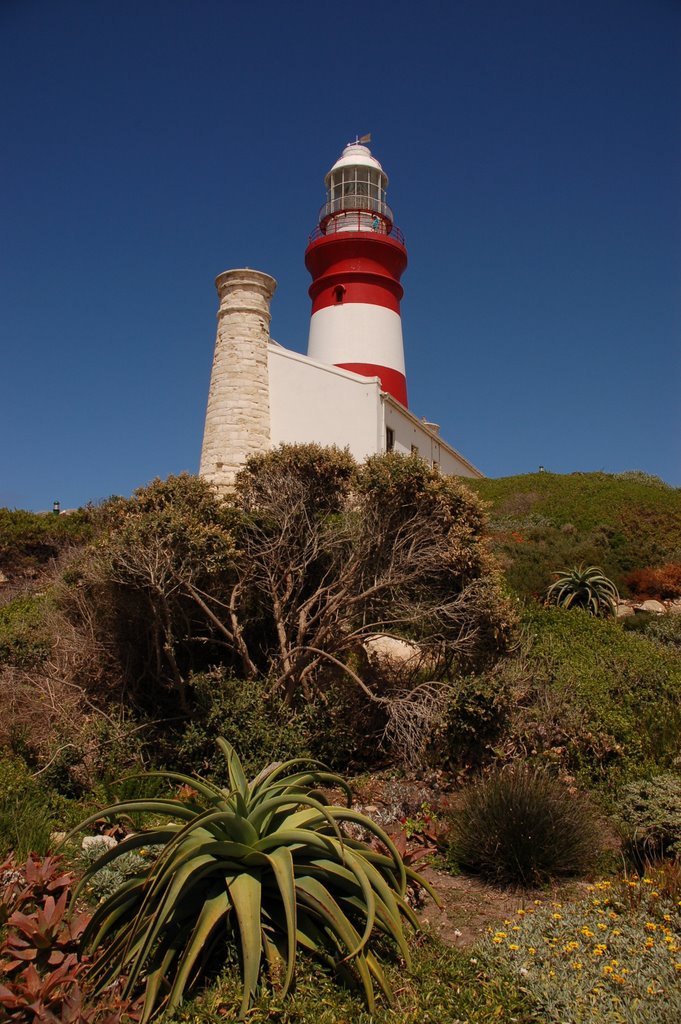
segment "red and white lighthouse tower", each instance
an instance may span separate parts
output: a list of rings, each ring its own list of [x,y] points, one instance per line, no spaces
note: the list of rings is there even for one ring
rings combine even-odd
[[[305,263],[312,277],[309,293],[313,301],[307,356],[320,362],[344,368],[365,376],[379,377],[384,390],[407,407],[407,394],[400,307],[403,290],[399,280],[407,265],[407,254],[402,234],[394,224],[392,212],[386,201],[387,176],[362,139],[347,145],[325,179],[327,197],[305,254]]]

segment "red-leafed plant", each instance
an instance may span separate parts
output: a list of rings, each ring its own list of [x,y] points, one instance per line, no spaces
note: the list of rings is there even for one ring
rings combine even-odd
[[[647,568],[634,570],[625,578],[625,582],[631,593],[638,597],[662,600],[675,599],[681,596],[681,564],[670,563],[654,568]]]
[[[79,958],[79,940],[90,918],[89,914],[72,912],[70,906],[72,889],[75,879],[72,873],[64,870],[61,857],[39,858],[33,855],[21,866],[11,857],[0,865],[0,926],[5,926],[0,946],[0,970],[4,977],[0,989],[0,1018],[19,1024],[91,1024],[115,1024],[126,1007],[113,996],[109,1004],[87,1007],[81,984],[85,963]]]

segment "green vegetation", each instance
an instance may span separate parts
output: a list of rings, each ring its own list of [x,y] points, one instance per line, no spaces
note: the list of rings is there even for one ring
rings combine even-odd
[[[509,769],[497,770],[467,790],[461,805],[454,813],[449,854],[450,861],[495,883],[504,885],[537,886],[562,876],[578,875],[591,866],[599,849],[598,830],[592,811],[586,801],[543,770],[520,765]]]
[[[371,945],[375,931],[394,943],[406,961],[410,958],[400,918],[418,929],[418,920],[406,901],[407,883],[426,885],[404,865],[392,841],[371,820],[351,810],[351,789],[339,776],[304,767],[297,761],[270,764],[249,783],[234,749],[222,739],[218,741],[227,763],[230,788],[223,790],[197,778],[169,772],[165,777],[186,787],[190,795],[178,800],[152,799],[131,800],[105,809],[100,816],[113,819],[122,814],[144,814],[172,820],[132,835],[101,857],[85,873],[81,886],[108,865],[146,846],[163,845],[161,853],[146,870],[100,903],[82,938],[85,947],[100,951],[89,974],[99,993],[125,975],[124,996],[133,996],[144,978],[143,1023],[163,1003],[170,1011],[179,1005],[190,982],[205,969],[211,950],[224,947],[225,932],[239,950],[243,973],[242,1016],[249,1009],[256,994],[263,953],[271,975],[280,979],[283,999],[294,981],[298,946],[331,964],[353,969],[362,985],[370,1013],[375,1009],[374,982],[390,1000],[392,991]],[[386,849],[385,854],[341,832],[343,822],[360,826]],[[347,808],[331,806],[316,786],[339,786],[347,795]]]
[[[609,474],[599,473],[578,473],[563,475],[544,472],[520,476],[470,481],[468,485],[488,503],[494,552],[500,557],[506,577],[513,590],[524,597],[543,597],[551,581],[551,574],[557,565],[598,564],[621,592],[627,593],[625,578],[632,570],[681,561],[681,489],[670,487],[657,478],[640,473]]]
[[[47,657],[50,649],[51,636],[45,621],[45,607],[48,600],[43,596],[26,595],[15,599],[4,606],[0,606],[0,663],[12,664],[20,668],[27,668]]]
[[[38,514],[25,511],[0,508],[0,570],[6,573],[34,574],[71,547],[80,545],[93,535],[91,511],[85,508],[65,515]]]
[[[437,475],[422,460],[389,454],[358,466],[346,452],[307,445],[282,447],[250,461],[225,501],[197,477],[172,477],[69,517],[0,512],[0,728],[0,855],[48,851],[52,835],[87,817],[87,828],[103,834],[98,853],[65,847],[95,916],[85,932],[96,956],[91,980],[112,990],[89,999],[81,935],[67,932],[71,885],[51,859],[8,860],[0,874],[0,930],[0,1013],[28,1024],[32,1002],[59,1024],[119,1019],[130,1007],[124,1000],[146,989],[146,1016],[217,1024],[245,1014],[253,1022],[424,1024],[594,1020],[667,1024],[680,1016],[671,978],[681,972],[681,940],[678,935],[681,729],[681,615],[638,615],[619,620],[579,608],[581,591],[593,612],[612,607],[615,591],[672,601],[681,587],[681,492],[643,474],[542,474],[463,483]],[[401,921],[414,921],[411,866],[449,848],[449,867],[482,874],[500,885],[530,885],[585,871],[599,845],[590,808],[598,806],[611,864],[632,863],[646,878],[598,883],[589,900],[560,907],[529,904],[481,948],[447,949],[420,932],[405,938]],[[378,633],[419,646],[409,660],[377,658],[366,641]],[[335,805],[347,791],[339,777],[358,771],[357,798],[368,813]],[[553,606],[543,601],[559,566],[590,566],[552,586]],[[9,922],[19,890],[32,894],[24,922]],[[15,952],[34,949],[39,970],[31,973]],[[226,759],[213,759],[216,734],[226,737]],[[49,953],[69,959],[60,982]],[[101,857],[110,835],[123,841]]]
[[[394,1005],[379,1004],[372,1015],[350,988],[339,988],[328,972],[307,957],[301,955],[295,990],[284,1003],[268,986],[260,993],[247,1017],[249,1024],[421,1024],[518,1024],[540,1021],[522,984],[510,981],[507,973],[496,964],[489,965],[479,956],[470,957],[470,951],[452,949],[427,936],[420,936],[414,944],[411,968],[407,974],[400,962],[386,963],[386,974],[395,994]],[[228,1024],[237,1020],[240,998],[240,980],[237,967],[233,966],[225,970],[206,994],[180,1008],[172,1019],[183,1024]]]
[[[648,779],[630,783],[621,789],[617,806],[617,815],[629,855],[641,866],[668,857],[681,857],[681,775],[674,773],[665,773]]]

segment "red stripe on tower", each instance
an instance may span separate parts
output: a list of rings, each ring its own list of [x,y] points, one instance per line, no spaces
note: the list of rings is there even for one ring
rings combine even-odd
[[[309,293],[312,300],[312,312],[307,355],[321,362],[347,369],[365,376],[380,377],[382,388],[406,406],[407,396],[400,308],[403,290],[399,280],[407,265],[407,253],[401,232],[394,225],[392,213],[385,200],[388,177],[366,146],[356,142],[348,145],[325,178],[327,198],[305,254],[305,263],[312,277]]]

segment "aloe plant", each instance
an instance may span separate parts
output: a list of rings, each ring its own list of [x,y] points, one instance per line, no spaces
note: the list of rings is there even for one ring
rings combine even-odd
[[[146,814],[165,821],[129,837],[98,859],[83,877],[81,888],[104,866],[141,847],[163,843],[163,849],[143,875],[130,880],[98,907],[84,934],[84,948],[97,952],[89,976],[99,992],[121,976],[125,977],[124,997],[131,996],[145,983],[142,1024],[160,1007],[173,1010],[202,972],[218,944],[231,938],[239,950],[243,980],[242,1016],[251,1006],[264,965],[286,995],[293,983],[298,948],[319,956],[336,968],[354,966],[371,1013],[375,1007],[375,984],[390,1002],[391,992],[384,972],[370,944],[378,933],[392,940],[408,964],[409,956],[403,922],[418,928],[418,921],[405,898],[410,881],[431,889],[415,872],[405,866],[391,839],[371,820],[351,809],[351,792],[343,778],[298,759],[270,765],[248,782],[236,752],[223,738],[217,742],[227,761],[230,786],[224,790],[207,781],[172,772],[147,773],[193,789],[185,799],[137,799],[113,805],[82,823],[80,829],[102,816]],[[340,788],[347,798],[347,807],[330,806],[318,785]],[[384,852],[346,834],[353,823],[381,842]]]
[[[582,608],[597,616],[601,616],[615,614],[619,594],[616,585],[596,566],[581,566],[556,573],[557,578],[548,589],[546,597],[547,603],[566,608],[575,607]]]

